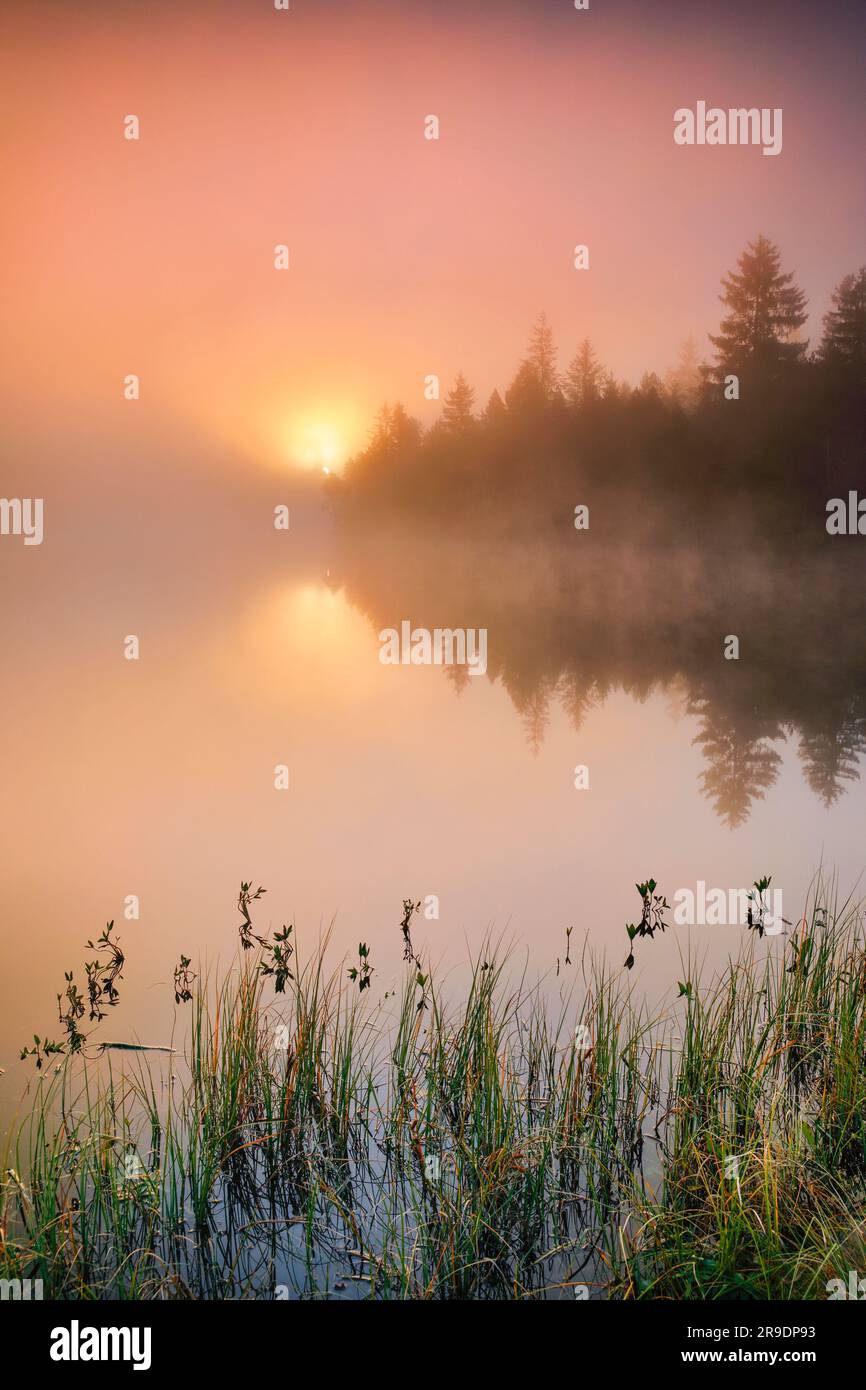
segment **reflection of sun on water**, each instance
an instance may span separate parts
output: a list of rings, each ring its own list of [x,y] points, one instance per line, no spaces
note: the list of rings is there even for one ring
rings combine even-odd
[[[342,645],[347,639],[347,628],[354,616],[349,608],[344,595],[321,584],[303,583],[286,592],[281,592],[278,599],[281,626],[294,638],[302,638],[307,650],[312,646],[331,646],[336,642]]]
[[[374,701],[381,686],[383,668],[378,659],[379,643],[365,617],[350,607],[344,594],[318,582],[276,586],[260,594],[244,615],[240,628],[228,648],[221,642],[218,659],[221,680],[261,708],[273,706],[284,711],[290,707],[294,717],[307,719],[328,718],[340,709],[357,709],[361,702]]]

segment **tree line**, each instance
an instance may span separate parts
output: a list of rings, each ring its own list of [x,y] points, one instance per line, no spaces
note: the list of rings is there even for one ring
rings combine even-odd
[[[826,501],[858,483],[866,412],[866,266],[844,277],[834,291],[819,343],[813,350],[801,333],[807,318],[807,297],[783,265],[778,247],[761,235],[744,250],[734,270],[722,279],[723,316],[717,333],[709,335],[710,361],[702,361],[692,337],[684,344],[677,364],[662,377],[651,370],[632,388],[603,366],[587,336],[561,370],[553,330],[545,313],[538,315],[524,356],[503,395],[496,389],[480,409],[471,383],[460,372],[444,398],[439,419],[427,430],[399,403],[381,407],[368,444],[331,485],[346,513],[412,510],[417,516],[476,528],[481,522],[536,531],[569,527],[575,503],[592,505],[590,527],[613,536],[640,517],[651,520],[661,540],[686,523],[692,540],[716,533],[720,522],[749,538],[757,528],[784,541],[792,532],[821,534]]]

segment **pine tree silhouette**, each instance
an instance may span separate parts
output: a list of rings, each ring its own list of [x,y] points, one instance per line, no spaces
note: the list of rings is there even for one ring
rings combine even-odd
[[[729,311],[723,320],[718,335],[708,335],[716,350],[717,364],[709,373],[718,382],[731,373],[740,374],[751,369],[775,377],[785,368],[804,359],[807,344],[794,336],[806,321],[806,295],[793,284],[793,274],[780,271],[781,257],[778,248],[765,237],[759,236],[740,256],[737,269],[723,279],[724,294],[719,297]]]
[[[824,332],[818,355],[825,362],[852,368],[860,374],[866,373],[866,267],[862,267],[857,273],[846,275],[833,293],[831,310],[824,317]]]
[[[604,375],[604,370],[597,360],[590,340],[585,338],[568,367],[565,378],[565,396],[574,406],[583,407],[596,401],[600,398]]]
[[[442,419],[445,426],[453,432],[461,432],[467,430],[473,422],[473,409],[475,393],[468,383],[462,372],[457,377],[453,387],[446,396],[442,412]]]
[[[538,316],[531,335],[528,354],[524,364],[530,367],[534,373],[545,399],[549,399],[559,390],[559,381],[556,366],[556,353],[552,330],[547,319],[546,313],[542,311]]]

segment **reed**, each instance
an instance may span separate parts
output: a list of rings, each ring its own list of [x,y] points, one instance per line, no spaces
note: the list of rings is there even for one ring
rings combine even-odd
[[[420,956],[410,953],[401,991],[384,1001],[332,958],[327,938],[304,958],[297,943],[282,959],[281,989],[274,991],[274,947],[257,936],[223,978],[189,976],[189,1000],[178,1005],[178,1054],[76,1050],[39,1072],[7,1143],[0,1201],[0,1276],[41,1279],[50,1298],[607,1298],[825,1298],[829,1280],[866,1269],[866,958],[862,908],[819,885],[802,919],[786,940],[746,935],[723,971],[708,978],[685,959],[685,981],[653,1010],[636,998],[629,973],[584,956],[571,989],[552,1002],[544,983],[530,985],[503,944],[487,939],[472,964],[463,998],[455,1000]]]

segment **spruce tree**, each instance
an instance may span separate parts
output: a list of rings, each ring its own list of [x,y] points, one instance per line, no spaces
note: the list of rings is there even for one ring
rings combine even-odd
[[[603,369],[597,360],[589,338],[583,342],[572,360],[566,373],[565,384],[566,395],[572,404],[581,407],[591,403],[599,398],[603,381]]]
[[[457,377],[453,387],[446,396],[442,413],[443,423],[451,430],[457,432],[467,429],[473,420],[472,412],[475,395],[474,389],[470,386],[461,371]]]
[[[777,377],[788,367],[804,360],[806,341],[797,341],[794,336],[806,321],[806,296],[793,282],[793,275],[780,270],[781,259],[779,249],[765,237],[759,236],[740,256],[737,269],[722,280],[724,294],[719,297],[728,310],[717,335],[709,335],[716,350],[717,366],[709,372],[716,381],[722,381],[726,375],[754,371]]]
[[[544,396],[549,399],[558,391],[559,383],[556,367],[556,350],[554,344],[552,330],[548,322],[546,314],[542,311],[538,317],[531,336],[528,354],[524,364],[528,366],[534,371]]]
[[[819,352],[820,358],[829,363],[838,364],[861,370],[866,369],[866,267],[862,267],[856,273],[845,276],[832,295],[832,309],[824,316],[824,333]]]

